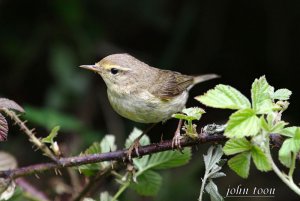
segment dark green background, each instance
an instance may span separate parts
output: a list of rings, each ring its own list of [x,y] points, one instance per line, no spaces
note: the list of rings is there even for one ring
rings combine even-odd
[[[300,1],[254,0],[250,1],[232,0],[200,0],[196,1],[160,0],[149,0],[65,1],[61,0],[45,1],[16,1],[0,0],[0,96],[13,99],[26,108],[30,126],[38,128],[39,135],[46,135],[51,127],[58,124],[62,127],[61,134],[58,140],[67,155],[79,153],[93,141],[98,140],[106,133],[114,133],[117,137],[117,142],[120,149],[127,135],[134,125],[145,129],[145,126],[135,124],[116,115],[108,104],[104,84],[99,76],[78,68],[82,64],[92,64],[109,54],[127,52],[153,66],[175,70],[188,74],[199,74],[211,72],[220,74],[223,78],[194,87],[188,106],[201,106],[191,98],[201,94],[218,83],[230,84],[243,92],[249,97],[251,84],[254,79],[262,75],[266,75],[269,83],[277,88],[287,88],[293,91],[290,107],[283,118],[295,125],[299,125],[300,96],[298,71],[300,63],[299,55],[300,51],[299,29],[300,23]],[[203,171],[202,153],[207,150],[207,146],[200,145],[195,150],[193,161],[185,167],[164,173],[164,182],[159,195],[155,198],[140,198],[130,191],[123,200],[196,200],[199,193]],[[272,173],[258,173],[252,169],[249,180],[240,179],[226,167],[225,171],[229,176],[217,180],[221,192],[224,196],[228,187],[242,184],[246,187],[276,187],[276,193],[274,200],[296,199],[295,195]],[[7,142],[1,143],[0,148],[11,152],[16,156],[21,166],[41,161],[39,152],[33,152],[26,138],[15,128],[11,128]],[[170,139],[176,127],[176,121],[172,120],[163,125],[157,126],[150,134],[152,141],[159,141],[162,133],[166,139]],[[220,123],[225,122],[229,112],[208,109],[200,125],[213,122]],[[51,182],[47,182],[48,175],[42,175],[44,182],[30,177],[43,190],[51,187]],[[99,190],[109,189],[111,193],[115,192],[117,186],[107,187],[112,184],[108,180],[100,185]],[[264,200],[256,198],[251,200]]]

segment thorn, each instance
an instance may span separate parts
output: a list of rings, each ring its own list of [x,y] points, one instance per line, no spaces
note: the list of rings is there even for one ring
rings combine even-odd
[[[37,173],[35,173],[35,177],[38,179],[40,179],[40,178]]]

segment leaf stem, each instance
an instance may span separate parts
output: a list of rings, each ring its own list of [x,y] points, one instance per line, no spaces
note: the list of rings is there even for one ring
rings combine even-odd
[[[292,161],[288,176],[291,181],[293,181],[293,174],[295,169],[295,165],[296,159],[297,154],[296,154],[292,152]]]
[[[130,181],[127,181],[127,182],[123,184],[116,194],[114,196],[111,201],[116,201],[119,196],[129,187],[130,183]]]
[[[198,201],[202,201],[202,199],[204,191],[205,183],[206,185],[207,175],[208,174],[206,169],[205,173],[204,177],[203,177],[201,186],[200,191],[200,192],[199,196]]]
[[[295,160],[293,160],[293,163],[289,172],[289,176],[288,176],[277,167],[271,155],[269,142],[269,138],[266,144],[267,144],[267,146],[266,153],[270,163],[271,163],[272,167],[273,170],[278,177],[292,190],[297,194],[300,196],[300,190],[299,186],[296,185],[293,180],[292,175],[294,171],[295,167]]]

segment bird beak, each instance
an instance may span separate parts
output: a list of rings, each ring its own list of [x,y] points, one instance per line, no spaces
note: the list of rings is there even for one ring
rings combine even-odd
[[[97,66],[95,65],[82,65],[78,67],[82,68],[96,72],[99,72],[99,70]]]

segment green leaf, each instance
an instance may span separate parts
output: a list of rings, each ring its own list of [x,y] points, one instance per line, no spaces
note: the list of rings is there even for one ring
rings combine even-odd
[[[286,89],[280,89],[276,90],[272,97],[272,99],[283,100],[288,100],[290,97],[292,93],[290,90]]]
[[[220,194],[218,190],[218,188],[216,184],[211,180],[208,180],[210,181],[206,184],[205,189],[206,191],[210,196],[211,201],[223,201],[224,199]]]
[[[191,148],[184,148],[182,151],[183,153],[176,151],[166,151],[154,154],[151,156],[147,164],[147,169],[151,168],[156,169],[166,169],[181,166],[187,164],[191,158]]]
[[[176,113],[177,114],[173,114],[172,117],[178,119],[180,119],[188,121],[189,119],[189,117],[188,116],[184,114]]]
[[[260,118],[260,122],[261,128],[268,132],[270,132],[272,125],[268,124],[268,123],[262,115]]]
[[[270,132],[275,133],[279,133],[283,130],[286,125],[288,125],[288,123],[283,121],[280,121],[278,122],[272,127]]]
[[[251,109],[241,109],[243,110],[239,110],[231,115],[227,124],[228,124],[225,131],[224,135],[230,138],[236,137],[237,138],[241,138],[247,136],[254,136],[259,133],[260,125],[260,121],[253,110]]]
[[[77,119],[69,115],[67,115],[51,109],[39,108],[32,107],[26,106],[28,107],[25,107],[26,112],[25,115],[25,119],[26,119],[31,122],[44,127],[50,130],[54,127],[58,125],[60,125],[62,129],[62,130],[71,131],[77,131],[83,128],[83,124]]]
[[[243,109],[252,107],[248,99],[240,92],[234,88],[228,85],[218,84],[215,88],[210,90],[206,93],[203,95],[195,97],[195,99],[199,101],[203,104],[210,107],[225,109]]]
[[[117,147],[115,143],[115,136],[113,135],[107,135],[101,140],[100,147],[101,153],[109,152],[114,151],[118,150],[117,149]]]
[[[207,155],[203,155],[205,165],[205,169],[208,171],[212,170],[217,164],[220,160],[223,154],[222,148],[220,145],[216,147],[212,146],[208,149]]]
[[[292,154],[297,154],[300,150],[300,128],[298,128],[295,130],[294,137],[287,139],[284,141],[279,151],[279,159],[282,164],[288,167],[290,167],[293,159]]]
[[[201,118],[202,114],[206,113],[205,112],[202,108],[196,107],[192,107],[190,108],[186,108],[181,111],[186,114],[190,119],[191,120],[199,120]]]
[[[286,139],[282,145],[279,151],[279,159],[281,163],[287,167],[291,167],[292,161],[292,149],[295,149],[296,146],[294,141],[291,137],[290,139]]]
[[[101,168],[101,167],[100,163],[91,163],[93,164],[88,164],[79,166],[78,169],[80,172],[87,176],[92,176],[96,174]],[[99,142],[94,142],[89,148],[85,150],[83,154],[80,155],[87,155],[92,154],[101,153],[101,146]]]
[[[229,167],[234,171],[240,176],[243,178],[247,178],[249,174],[250,166],[251,152],[247,151],[249,152],[243,152],[231,158],[228,162]]]
[[[129,136],[126,140],[125,145],[126,148],[128,148],[133,144],[135,139],[136,139],[142,134],[142,130],[138,129],[139,128],[134,128],[132,132],[131,132]],[[150,140],[148,136],[146,135],[144,135],[140,140],[140,142],[139,140],[141,146],[147,145],[150,144]]]
[[[268,83],[264,75],[258,79],[255,79],[255,80],[252,85],[251,93],[252,101],[252,106],[256,113],[259,114],[266,114],[273,111],[273,103],[271,97],[271,93],[273,89]]]
[[[146,171],[137,178],[137,183],[131,183],[130,187],[134,189],[138,194],[145,196],[156,196],[161,186],[162,180],[161,176],[157,173],[153,171],[149,170],[147,171]]]
[[[227,155],[231,155],[243,152],[248,151],[250,150],[252,146],[250,142],[247,139],[243,138],[233,138],[231,139],[230,139],[226,142],[224,147],[223,148],[224,153]]]
[[[257,169],[261,171],[268,171],[272,169],[272,167],[267,157],[263,151],[257,146],[253,146],[251,150],[252,157],[255,165],[256,165]]]
[[[174,114],[171,116],[174,118],[185,120],[187,121],[198,120],[201,118],[202,114],[206,113],[205,112],[204,110],[198,107],[193,107],[189,108],[186,108],[182,110],[182,113],[185,113],[183,114],[180,113]]]
[[[291,127],[287,127],[283,129],[279,132],[278,133],[287,137],[294,137],[295,134],[297,129],[299,129],[299,127],[293,126]]]
[[[110,152],[112,151],[116,151],[117,149],[117,147],[115,143],[115,136],[111,135],[107,135],[101,140],[100,145],[101,154],[102,153]],[[107,167],[111,165],[111,162],[109,161],[104,161],[106,162],[101,162],[100,164],[102,168],[103,168]]]
[[[59,129],[60,131],[60,126],[56,126],[51,130],[50,134],[46,137],[42,139],[42,142],[47,143],[53,144],[54,143],[54,139],[58,134]]]

